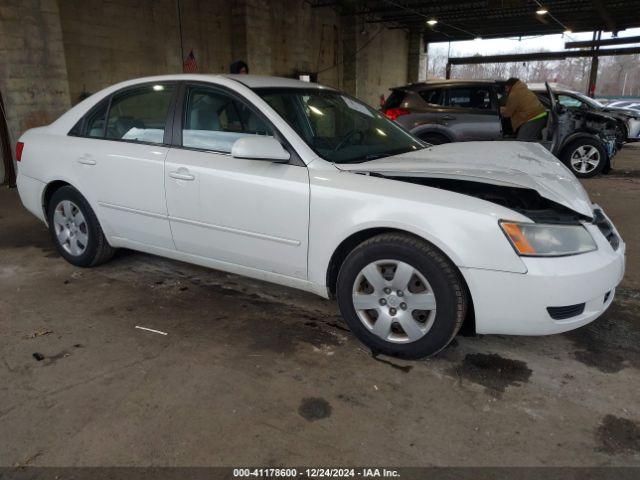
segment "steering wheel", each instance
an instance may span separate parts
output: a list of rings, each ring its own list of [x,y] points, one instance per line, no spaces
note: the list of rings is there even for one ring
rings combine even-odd
[[[363,132],[360,131],[355,129],[352,129],[345,134],[340,141],[332,151],[336,152],[344,147],[349,141],[353,137],[357,134],[361,134],[361,136]]]

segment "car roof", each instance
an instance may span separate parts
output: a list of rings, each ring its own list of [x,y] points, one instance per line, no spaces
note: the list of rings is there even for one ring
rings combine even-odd
[[[580,93],[569,87],[558,83],[549,82],[549,85],[554,92],[562,92],[580,94]],[[546,85],[543,83],[532,83],[527,86],[531,91],[546,92]]]
[[[316,83],[302,81],[296,79],[272,76],[237,74],[171,74],[130,79],[113,86],[123,87],[135,85],[139,83],[179,81],[200,81],[217,83],[221,79],[227,79],[236,81],[251,89],[256,88],[324,88],[328,89],[330,88]]]
[[[419,82],[391,88],[391,90],[401,89],[402,90],[418,91],[426,88],[435,87],[440,87],[456,85],[490,85],[501,84],[505,82],[504,80],[486,80],[460,79],[450,80],[431,80],[424,82]]]

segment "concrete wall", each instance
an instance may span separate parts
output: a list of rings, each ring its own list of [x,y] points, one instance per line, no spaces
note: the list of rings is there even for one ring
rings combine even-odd
[[[27,129],[49,123],[70,107],[67,73],[58,6],[56,0],[3,0],[0,4],[0,88],[4,99],[12,145],[12,149],[21,133]]]
[[[10,131],[14,141],[25,129],[48,123],[77,101],[83,92],[93,93],[116,82],[141,76],[182,72],[182,60],[176,0],[0,0],[0,86],[7,108]],[[363,18],[347,16],[332,8],[313,8],[303,0],[181,0],[184,56],[193,50],[201,73],[227,72],[230,62],[240,59],[246,60],[252,73],[285,76],[317,72],[320,83],[346,90],[375,106],[390,87],[407,83],[409,39],[406,32],[363,23]]]
[[[381,26],[371,28],[367,28],[365,33],[358,33],[356,37],[359,51],[356,56],[356,96],[375,107],[379,106],[381,95],[388,96],[389,88],[403,85],[407,83],[408,57],[408,34],[403,30],[397,29],[391,30]]]

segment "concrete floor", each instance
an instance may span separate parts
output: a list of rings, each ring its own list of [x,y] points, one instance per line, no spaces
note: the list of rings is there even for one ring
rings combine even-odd
[[[313,465],[386,465],[390,466],[469,465],[640,465],[640,224],[636,218],[640,201],[640,149],[625,149],[619,156],[617,169],[611,175],[584,182],[594,201],[602,204],[628,242],[628,273],[609,312],[595,323],[571,333],[549,337],[460,337],[436,358],[412,362],[372,357],[343,327],[334,304],[297,291],[123,250],[110,264],[88,270],[71,267],[54,252],[44,227],[22,209],[15,191],[1,190],[0,196],[0,465],[96,466],[129,465]],[[169,332],[164,336],[133,328],[138,325]]]

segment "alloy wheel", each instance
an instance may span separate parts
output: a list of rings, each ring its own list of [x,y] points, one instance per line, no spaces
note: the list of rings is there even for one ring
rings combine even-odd
[[[601,156],[599,150],[595,146],[589,145],[583,145],[573,151],[570,157],[570,162],[574,171],[584,174],[588,174],[597,168],[601,160]]]
[[[56,207],[54,211],[53,220],[57,240],[62,248],[71,255],[76,256],[80,256],[85,252],[88,242],[88,226],[85,218],[82,212],[75,203],[68,200],[62,200]]]
[[[353,305],[360,320],[371,332],[386,341],[397,343],[407,343],[414,342],[425,336],[434,323],[436,312],[436,298],[430,284],[422,274],[410,264],[396,260],[379,260],[371,263],[364,267],[357,276],[353,286],[352,297]]]

